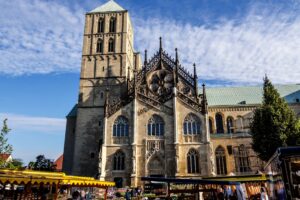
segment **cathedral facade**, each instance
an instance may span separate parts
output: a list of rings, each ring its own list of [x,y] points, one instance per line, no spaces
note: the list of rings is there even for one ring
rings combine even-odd
[[[172,58],[163,48],[162,40],[158,40],[158,50],[149,60],[146,52],[142,62],[139,53],[135,52],[133,46],[133,30],[128,12],[112,0],[88,13],[85,20],[79,95],[78,102],[67,117],[67,125],[65,139],[63,169],[67,174],[90,176],[117,182],[119,187],[129,185],[134,186],[141,185],[140,177],[148,176],[188,178],[215,176],[237,175],[254,173],[261,169],[262,163],[256,156],[251,148],[251,137],[249,133],[249,122],[253,110],[260,104],[259,100],[251,102],[239,95],[228,102],[220,103],[226,96],[220,97],[216,94],[220,91],[206,90],[205,85],[198,86],[198,80],[195,65],[193,74],[181,66],[177,50]],[[234,98],[227,90],[228,99]],[[238,91],[234,91],[235,96]]]

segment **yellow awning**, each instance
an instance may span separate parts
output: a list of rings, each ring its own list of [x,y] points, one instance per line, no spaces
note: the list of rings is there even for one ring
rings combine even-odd
[[[66,185],[70,186],[93,187],[111,187],[115,186],[115,183],[113,182],[104,181],[100,181],[90,177],[72,176],[68,176],[64,173],[60,172],[45,172],[41,171],[23,170],[0,169],[0,182],[4,183],[27,184],[29,183],[34,185],[37,184],[49,184]]]

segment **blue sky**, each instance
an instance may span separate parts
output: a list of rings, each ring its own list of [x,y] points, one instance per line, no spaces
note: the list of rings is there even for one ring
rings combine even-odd
[[[194,61],[197,65],[197,72],[201,82],[207,82],[210,86],[247,85],[253,85],[260,84],[263,76],[267,73],[271,80],[276,84],[299,83],[300,71],[300,0],[265,1],[231,0],[186,0],[182,1],[166,0],[116,0],[119,4],[130,12],[135,32],[135,50],[142,52],[147,48],[150,56],[158,49],[158,37],[163,36],[163,46],[170,54],[174,56],[174,48],[178,47],[180,60],[183,66],[190,70]],[[8,124],[12,130],[9,137],[9,141],[14,147],[13,157],[23,159],[26,163],[39,154],[44,154],[48,157],[54,159],[60,155],[63,151],[65,124],[65,116],[76,102],[78,93],[82,43],[82,36],[85,13],[106,2],[106,0],[74,0],[70,1],[52,0],[12,0],[0,2],[0,88],[2,92],[0,99],[0,119],[8,118]]]

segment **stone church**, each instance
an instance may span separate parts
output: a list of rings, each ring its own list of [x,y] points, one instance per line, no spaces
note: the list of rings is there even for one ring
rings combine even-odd
[[[193,73],[188,71],[182,66],[176,48],[173,57],[163,50],[163,42],[161,38],[157,41],[158,51],[149,59],[145,50],[144,60],[140,60],[140,54],[134,50],[134,40],[133,29],[128,11],[112,0],[87,13],[85,21],[79,93],[78,102],[67,116],[67,122],[64,151],[63,170],[68,174],[91,176],[107,180],[116,181],[119,187],[129,185],[134,186],[141,185],[140,176],[156,176],[185,178],[252,174],[258,172],[263,165],[251,149],[251,137],[249,133],[249,124],[253,111],[261,102],[262,91],[260,87],[210,88],[206,89],[204,84],[197,86],[200,81],[197,77],[195,64]],[[278,90],[287,100],[297,113],[300,113],[299,95],[300,85],[290,85],[278,86]]]

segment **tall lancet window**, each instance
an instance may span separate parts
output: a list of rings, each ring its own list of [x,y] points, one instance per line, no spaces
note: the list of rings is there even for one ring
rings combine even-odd
[[[240,145],[237,149],[234,150],[234,155],[236,167],[236,171],[239,172],[247,172],[251,171],[250,165],[249,154],[248,150],[247,149],[244,145]]]
[[[114,39],[110,38],[108,44],[108,52],[114,52],[115,50]]]
[[[184,122],[184,135],[197,135],[201,134],[201,125],[200,120],[196,115],[192,114],[188,114],[185,119]]]
[[[125,154],[121,151],[119,151],[115,153],[113,159],[113,170],[125,170]]]
[[[116,32],[116,18],[112,17],[110,20],[109,27],[109,32]]]
[[[192,149],[188,152],[187,157],[187,165],[188,173],[200,173],[199,160],[199,156],[198,152],[194,149]]]
[[[159,116],[158,115],[154,115],[149,119],[148,124],[148,135],[151,136],[163,136],[164,134],[164,123],[163,119]]]
[[[103,18],[99,18],[98,23],[98,33],[103,33],[104,31],[104,19]]]
[[[117,137],[121,137],[128,136],[129,134],[129,126],[127,118],[123,117],[124,116],[119,116],[115,121],[113,127],[113,136]]]
[[[225,151],[223,147],[220,146],[216,149],[215,154],[216,158],[216,162],[217,174],[220,175],[225,175],[227,174],[227,170],[226,161]]]
[[[213,134],[214,133],[213,126],[213,119],[211,118],[209,118],[209,130],[210,134]]]
[[[224,133],[223,122],[223,118],[221,114],[219,113],[217,113],[215,117],[216,121],[216,130],[217,128],[216,132],[219,133]]]
[[[99,39],[98,38],[96,51],[98,53],[103,53],[103,40]]]
[[[227,117],[227,122],[226,120],[227,124],[227,129],[228,133],[234,133],[234,128],[233,121],[234,121],[232,117],[228,116],[230,117]]]

